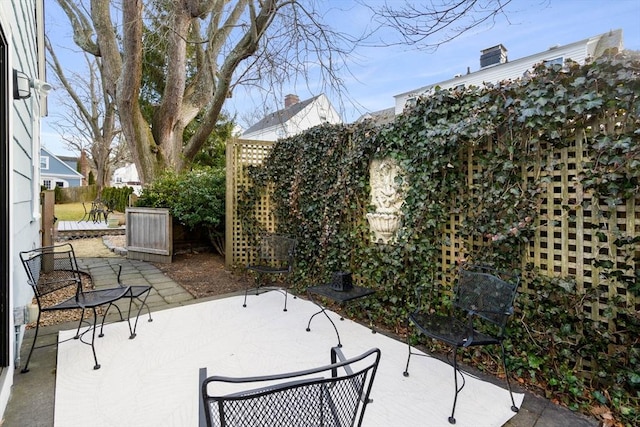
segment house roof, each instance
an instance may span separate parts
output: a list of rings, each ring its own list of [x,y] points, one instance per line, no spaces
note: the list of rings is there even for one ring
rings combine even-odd
[[[82,174],[72,168],[69,164],[64,161],[59,157],[55,155],[45,147],[41,147],[41,152],[45,152],[49,157],[55,160],[57,165],[65,171],[59,171],[57,172],[53,170],[53,166],[51,163],[52,170],[47,172],[47,173],[42,175],[61,176],[79,178],[83,178]]]
[[[377,125],[381,125],[391,123],[395,118],[395,107],[388,108],[372,112],[366,113],[359,117],[355,122],[361,122],[365,120],[371,120]]]
[[[317,99],[323,95],[319,95],[306,100],[298,102],[288,107],[275,112],[268,115],[258,122],[245,130],[243,134],[249,134],[264,129],[270,128],[277,125],[282,125],[288,121],[303,110]]]
[[[59,159],[65,162],[70,161],[75,162],[79,162],[80,158],[79,157],[67,156],[55,156]]]
[[[491,74],[493,75],[497,69],[509,69],[518,70],[518,66],[526,69],[533,63],[539,63],[543,61],[545,56],[552,56],[561,52],[575,48],[580,49],[584,46],[582,53],[585,57],[596,58],[604,53],[606,49],[615,48],[622,48],[622,29],[617,29],[585,39],[561,46],[555,46],[547,50],[514,60],[487,66],[475,71],[462,76],[457,76],[453,78],[431,84],[409,91],[394,95],[396,99],[408,96],[425,93],[437,86],[445,88],[453,86],[475,84],[482,83],[482,78]],[[504,76],[507,78],[514,78],[518,72],[514,71],[514,75]],[[506,74],[513,74],[510,71]],[[521,76],[522,72],[517,76]]]

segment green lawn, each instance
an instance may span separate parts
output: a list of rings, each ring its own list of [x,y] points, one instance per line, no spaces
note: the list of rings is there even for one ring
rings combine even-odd
[[[56,204],[54,208],[54,215],[57,217],[58,221],[76,221],[80,220],[83,216],[85,212],[81,202],[76,203]],[[88,210],[91,206],[91,203],[85,204]]]

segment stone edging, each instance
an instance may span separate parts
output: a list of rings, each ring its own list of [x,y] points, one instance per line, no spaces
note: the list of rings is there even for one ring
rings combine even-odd
[[[111,241],[108,236],[103,236],[102,239],[105,246],[111,251],[118,255],[123,256],[127,256],[127,248],[119,247],[115,246]]]

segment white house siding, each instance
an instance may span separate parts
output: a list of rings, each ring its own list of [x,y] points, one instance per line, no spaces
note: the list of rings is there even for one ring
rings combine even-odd
[[[252,132],[243,134],[241,138],[246,140],[269,141],[275,141],[278,139],[295,135],[302,132],[307,129],[324,123],[337,124],[342,123],[340,116],[324,94],[317,96],[317,98],[303,109],[283,123],[278,123],[274,125],[256,130]]]
[[[130,163],[125,166],[119,168],[115,170],[112,176],[111,182],[111,186],[118,188],[127,186],[132,187],[136,195],[140,195],[142,191],[142,186],[140,183],[139,176],[135,164]]]
[[[471,86],[481,86],[488,82],[496,82],[521,78],[527,71],[531,71],[535,65],[561,57],[565,62],[568,58],[582,65],[588,57],[593,58],[602,53],[602,47],[617,47],[622,50],[622,30],[617,30],[610,33],[606,33],[566,45],[554,48],[532,55],[505,63],[488,66],[475,72],[403,93],[395,96],[395,114],[401,114],[409,100],[426,93],[438,86],[442,89],[449,89],[460,85]],[[605,46],[599,46],[599,42]]]
[[[8,62],[7,66],[9,102],[8,120],[9,160],[9,194],[3,197],[8,197],[10,242],[2,242],[9,245],[9,270],[10,284],[2,284],[10,287],[9,313],[13,313],[15,308],[20,309],[30,303],[33,295],[19,258],[20,251],[40,246],[39,195],[39,181],[40,113],[45,107],[37,93],[33,92],[30,98],[22,100],[13,100],[11,96],[13,89],[12,69],[20,70],[29,77],[42,79],[44,63],[38,59],[43,57],[42,40],[38,41],[38,32],[43,35],[42,0],[21,0],[19,1],[0,1],[0,25],[8,43]],[[24,325],[14,325],[14,315],[9,315],[9,324],[1,320],[0,327],[9,334],[10,354],[10,366],[1,368],[0,379],[0,416],[4,413],[9,398],[15,370],[15,350],[20,345],[24,329]],[[36,15],[41,23],[37,24]]]
[[[292,118],[287,124],[287,128],[288,136],[294,135],[300,133],[305,130],[324,123],[337,124],[341,123],[341,119],[324,94],[317,98],[317,100]]]

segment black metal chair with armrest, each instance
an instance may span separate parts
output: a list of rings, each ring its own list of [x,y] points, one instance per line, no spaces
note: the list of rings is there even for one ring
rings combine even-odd
[[[297,240],[287,236],[276,234],[266,234],[260,238],[259,244],[255,256],[255,263],[247,265],[247,270],[252,271],[256,274],[256,282],[255,291],[258,296],[260,289],[275,290],[282,292],[285,296],[284,311],[287,311],[287,300],[289,281],[289,277],[293,269],[295,248],[297,244]],[[263,281],[266,275],[280,275],[284,276],[286,281],[284,289],[280,287],[265,287]],[[247,307],[247,297],[250,287],[246,287],[245,292],[243,307]]]
[[[103,218],[105,223],[109,222],[108,221],[108,216],[111,212],[105,202],[104,203],[101,199],[97,199],[92,202],[92,206],[91,210],[94,212],[93,219],[94,223],[102,222]]]
[[[90,210],[87,210],[86,204],[82,201],[83,210],[84,208],[84,213],[82,217],[78,222],[87,221],[94,221],[95,223],[95,216],[96,212],[95,211],[94,204],[92,203]]]
[[[449,316],[418,310],[409,315],[408,323],[414,325],[420,332],[428,337],[449,345],[453,353],[453,361],[455,392],[452,411],[448,421],[455,425],[455,411],[458,395],[464,386],[464,377],[457,364],[458,350],[476,346],[500,345],[503,367],[512,404],[511,409],[518,413],[511,388],[506,364],[504,344],[506,322],[513,313],[513,307],[520,279],[517,275],[498,271],[490,267],[468,265],[460,268],[457,282],[454,288],[453,310]],[[406,333],[409,350],[404,376],[408,376],[409,361],[412,355],[424,355],[420,353],[413,353],[410,344],[410,333]],[[458,388],[458,372],[462,377],[462,385]]]
[[[228,426],[267,427],[290,426],[361,426],[373,384],[381,354],[379,349],[374,348],[356,357],[345,360],[338,348],[331,348],[331,364],[307,370],[275,375],[239,378],[213,376],[203,380],[201,386],[201,395],[204,408],[206,422],[208,427]]]
[[[108,310],[114,302],[122,298],[130,292],[130,288],[126,286],[87,291],[83,289],[82,278],[72,245],[67,243],[20,252],[20,258],[27,274],[28,282],[32,288],[38,305],[38,314],[35,333],[29,354],[22,373],[28,372],[29,362],[37,341],[42,312],[66,310],[81,310],[81,315],[74,339],[80,339],[91,329],[91,342],[81,341],[91,346],[95,363],[94,369],[100,369],[94,345],[98,316],[97,308],[103,306],[107,307],[103,317],[103,326]],[[85,331],[80,333],[84,318],[85,310],[91,310],[93,314],[93,324]],[[67,288],[69,295],[61,296],[51,303],[47,297],[55,292],[64,293]]]

